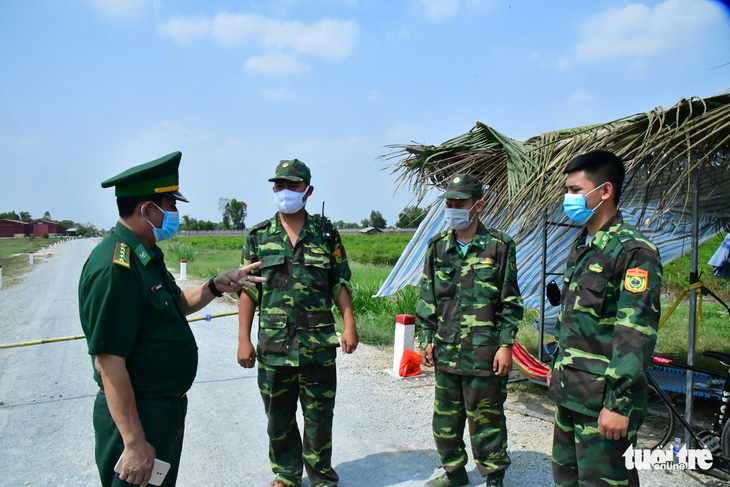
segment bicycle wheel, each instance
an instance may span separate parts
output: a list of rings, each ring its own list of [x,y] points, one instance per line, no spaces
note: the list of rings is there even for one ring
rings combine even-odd
[[[730,420],[726,420],[722,430],[721,439],[721,451],[724,458],[730,458]],[[717,467],[721,468],[730,474],[730,462],[724,462],[724,465],[714,465]]]
[[[647,449],[652,450],[656,448],[663,448],[669,441],[674,429],[674,418],[670,406],[658,392],[652,384],[648,384],[648,393],[647,414],[637,434],[637,449]]]

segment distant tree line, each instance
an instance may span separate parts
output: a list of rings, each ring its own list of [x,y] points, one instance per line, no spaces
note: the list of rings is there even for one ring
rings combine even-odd
[[[180,230],[199,231],[224,230],[246,230],[247,205],[244,201],[220,197],[219,202],[219,210],[222,216],[222,222],[214,222],[207,220],[199,220],[188,215],[182,215],[180,223]],[[394,227],[401,228],[417,228],[426,216],[427,211],[416,206],[408,206],[401,211]],[[372,227],[382,229],[387,227],[387,222],[380,212],[373,210],[368,218],[363,219],[360,223],[348,222],[338,220],[332,223],[337,229],[348,229]],[[97,228],[91,224],[84,224],[67,220],[55,221],[63,225],[65,229],[76,228],[76,235],[83,236],[96,234]],[[0,213],[0,219],[9,219],[27,222],[31,222],[33,219],[30,213],[23,211],[19,212],[11,211]],[[53,222],[50,212],[46,211],[41,219]]]

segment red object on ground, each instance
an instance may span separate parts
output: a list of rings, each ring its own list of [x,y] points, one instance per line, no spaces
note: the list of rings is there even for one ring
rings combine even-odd
[[[408,350],[404,350],[399,368],[399,375],[402,377],[407,377],[419,375],[422,373],[420,366],[421,360],[420,354],[414,351]]]

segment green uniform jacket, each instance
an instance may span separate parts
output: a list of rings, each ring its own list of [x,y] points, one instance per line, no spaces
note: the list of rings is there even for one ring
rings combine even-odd
[[[559,405],[584,414],[597,417],[603,407],[626,416],[645,407],[647,382],[645,374],[656,342],[659,317],[662,267],[656,247],[618,213],[595,236],[589,245],[585,245],[587,230],[583,229],[568,257],[561,298],[561,311],[555,329],[558,344],[549,392]]]
[[[91,253],[82,270],[78,289],[80,318],[92,359],[100,353],[126,357],[126,365],[137,398],[155,398],[176,396],[190,389],[196,374],[198,355],[195,339],[183,312],[179,288],[165,266],[163,252],[155,245],[150,249],[129,229],[118,222],[114,229]],[[94,378],[101,388],[102,382],[99,373],[94,368]]]
[[[421,348],[434,343],[434,364],[440,370],[461,375],[493,376],[493,359],[499,347],[513,344],[523,313],[523,305],[517,281],[515,242],[505,233],[486,227],[480,222],[476,233],[466,254],[462,257],[453,231],[444,231],[429,241],[419,297],[416,308],[416,316],[422,327]]]
[[[249,233],[243,249],[242,264],[246,265],[259,261],[263,262],[261,268],[250,274],[266,277],[266,282],[244,290],[259,307],[259,324],[257,356],[263,364],[271,366],[295,366],[323,363],[334,358],[339,343],[336,335],[332,304],[344,287],[351,293],[350,279],[351,275],[345,252],[339,233],[335,230],[330,241],[323,240],[321,233],[321,219],[307,214],[304,226],[294,248],[276,213],[274,217],[253,227]]]

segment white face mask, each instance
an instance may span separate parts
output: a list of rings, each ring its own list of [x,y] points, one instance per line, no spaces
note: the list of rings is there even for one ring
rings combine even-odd
[[[474,218],[469,218],[469,214],[478,202],[469,209],[462,209],[446,208],[445,213],[446,220],[449,227],[455,230],[465,230],[471,223]]]
[[[300,193],[285,189],[274,193],[274,201],[281,213],[288,214],[295,213],[304,207],[306,203],[303,199],[309,188],[309,184],[302,193]]]

